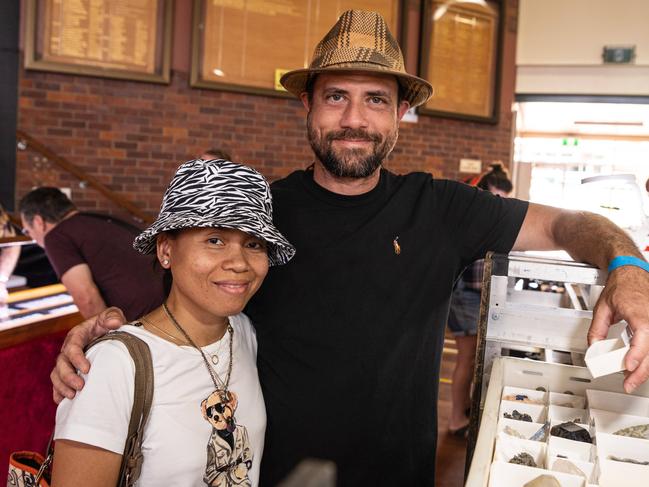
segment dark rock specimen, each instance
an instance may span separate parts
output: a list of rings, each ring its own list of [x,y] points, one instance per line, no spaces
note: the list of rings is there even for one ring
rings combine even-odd
[[[529,414],[523,413],[522,414],[517,410],[513,410],[512,414],[505,412],[504,415],[505,418],[529,422],[533,422],[531,417]]]
[[[550,435],[565,438],[571,440],[592,443],[592,439],[588,431],[584,428],[572,422],[565,422],[551,428]]]

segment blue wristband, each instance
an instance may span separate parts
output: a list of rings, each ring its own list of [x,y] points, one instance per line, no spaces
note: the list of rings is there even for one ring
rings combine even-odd
[[[608,271],[609,273],[619,267],[629,265],[639,267],[648,272],[649,272],[649,263],[637,257],[633,256],[618,256],[613,259],[610,263],[608,267]]]

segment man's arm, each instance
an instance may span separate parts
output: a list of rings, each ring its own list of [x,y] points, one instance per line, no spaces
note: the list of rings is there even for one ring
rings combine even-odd
[[[77,264],[69,269],[61,276],[61,280],[64,285],[73,298],[75,303],[83,317],[88,318],[97,315],[107,307],[93,279],[91,270],[87,264]]]
[[[58,404],[66,397],[70,399],[74,398],[75,394],[83,388],[85,382],[77,373],[77,369],[86,375],[90,369],[90,363],[85,356],[84,347],[93,340],[104,335],[110,330],[114,330],[125,324],[127,320],[121,310],[115,307],[110,307],[99,314],[86,320],[69,331],[65,338],[61,351],[57,358],[55,367],[50,374],[50,378],[53,385],[53,399]]]
[[[0,249],[0,306],[6,303],[8,295],[6,288],[6,284],[14,269],[20,255],[20,247],[16,246],[8,247]]]
[[[514,246],[513,250],[550,250],[561,249],[566,251],[577,261],[586,262],[605,270],[613,258],[623,255],[633,256],[643,259],[642,253],[625,232],[604,217],[587,212],[563,210],[542,205],[530,204],[528,211]],[[589,343],[606,338],[609,325],[624,319],[634,332],[630,349],[625,359],[625,366],[629,372],[625,381],[625,390],[630,393],[640,384],[649,379],[649,272],[634,266],[622,266],[609,273],[605,288],[594,309],[593,318],[588,335]]]

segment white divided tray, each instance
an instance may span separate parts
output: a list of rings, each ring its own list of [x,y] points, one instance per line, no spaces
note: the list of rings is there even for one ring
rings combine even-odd
[[[638,416],[649,416],[649,397],[639,397],[635,395],[630,395],[623,393],[619,393],[600,390],[587,390],[586,395],[590,409],[602,410]]]
[[[623,374],[616,374],[594,379],[586,368],[532,361],[507,357],[498,357],[494,361],[476,445],[465,487],[522,487],[528,482],[544,474],[553,476],[562,487],[633,487],[638,486],[649,487],[649,467],[619,460],[649,461],[649,440],[632,438],[611,434],[623,428],[649,423],[649,385],[645,384],[638,388],[633,395],[623,394]],[[548,430],[545,438],[529,439],[548,422],[550,427],[568,421],[579,421],[593,439],[593,444],[575,441],[550,435]],[[530,455],[537,467],[509,463],[511,458],[523,452]],[[505,413],[512,414],[514,409],[523,414],[529,414],[533,422],[504,418]],[[564,472],[567,467],[579,469],[571,474]]]
[[[560,483],[562,487],[583,487],[584,483],[583,479],[573,475],[547,471],[542,469],[528,467],[497,461],[492,464],[491,469],[491,474],[488,487],[500,487],[521,486],[541,475],[545,474],[549,474],[555,477]]]
[[[622,459],[632,458],[637,461],[649,462],[649,441],[602,433],[598,433],[596,446],[600,471],[599,482],[601,486],[642,487],[649,485],[649,465],[641,465],[613,460],[613,458]]]
[[[549,392],[549,404],[554,406],[565,407],[580,409],[585,409],[585,398],[581,396],[576,396],[573,394],[558,393],[554,392]]]
[[[592,418],[597,434],[613,434],[621,430],[626,428],[645,424],[649,424],[649,417],[624,414],[608,411],[594,409],[590,409],[590,417]]]
[[[502,417],[498,420],[497,431],[498,434],[511,435],[508,431],[516,431],[519,435],[524,437],[523,439],[531,440],[534,435],[545,425],[541,423],[533,423],[510,419]],[[545,436],[536,441],[546,441]]]
[[[570,421],[577,423],[586,424],[588,423],[588,414],[586,409],[559,406],[550,404],[548,408],[548,419],[554,423],[560,423]]]

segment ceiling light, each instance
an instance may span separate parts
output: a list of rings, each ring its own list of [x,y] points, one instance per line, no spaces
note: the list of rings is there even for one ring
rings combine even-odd
[[[437,7],[433,15],[433,21],[437,21],[444,16],[450,6],[454,4],[465,3],[478,5],[488,9],[490,8],[486,1],[487,0],[450,0],[445,3]]]
[[[574,121],[573,123],[576,125],[597,125],[620,126],[636,126],[640,127],[644,126],[644,123],[640,121],[629,122],[607,121]]]

